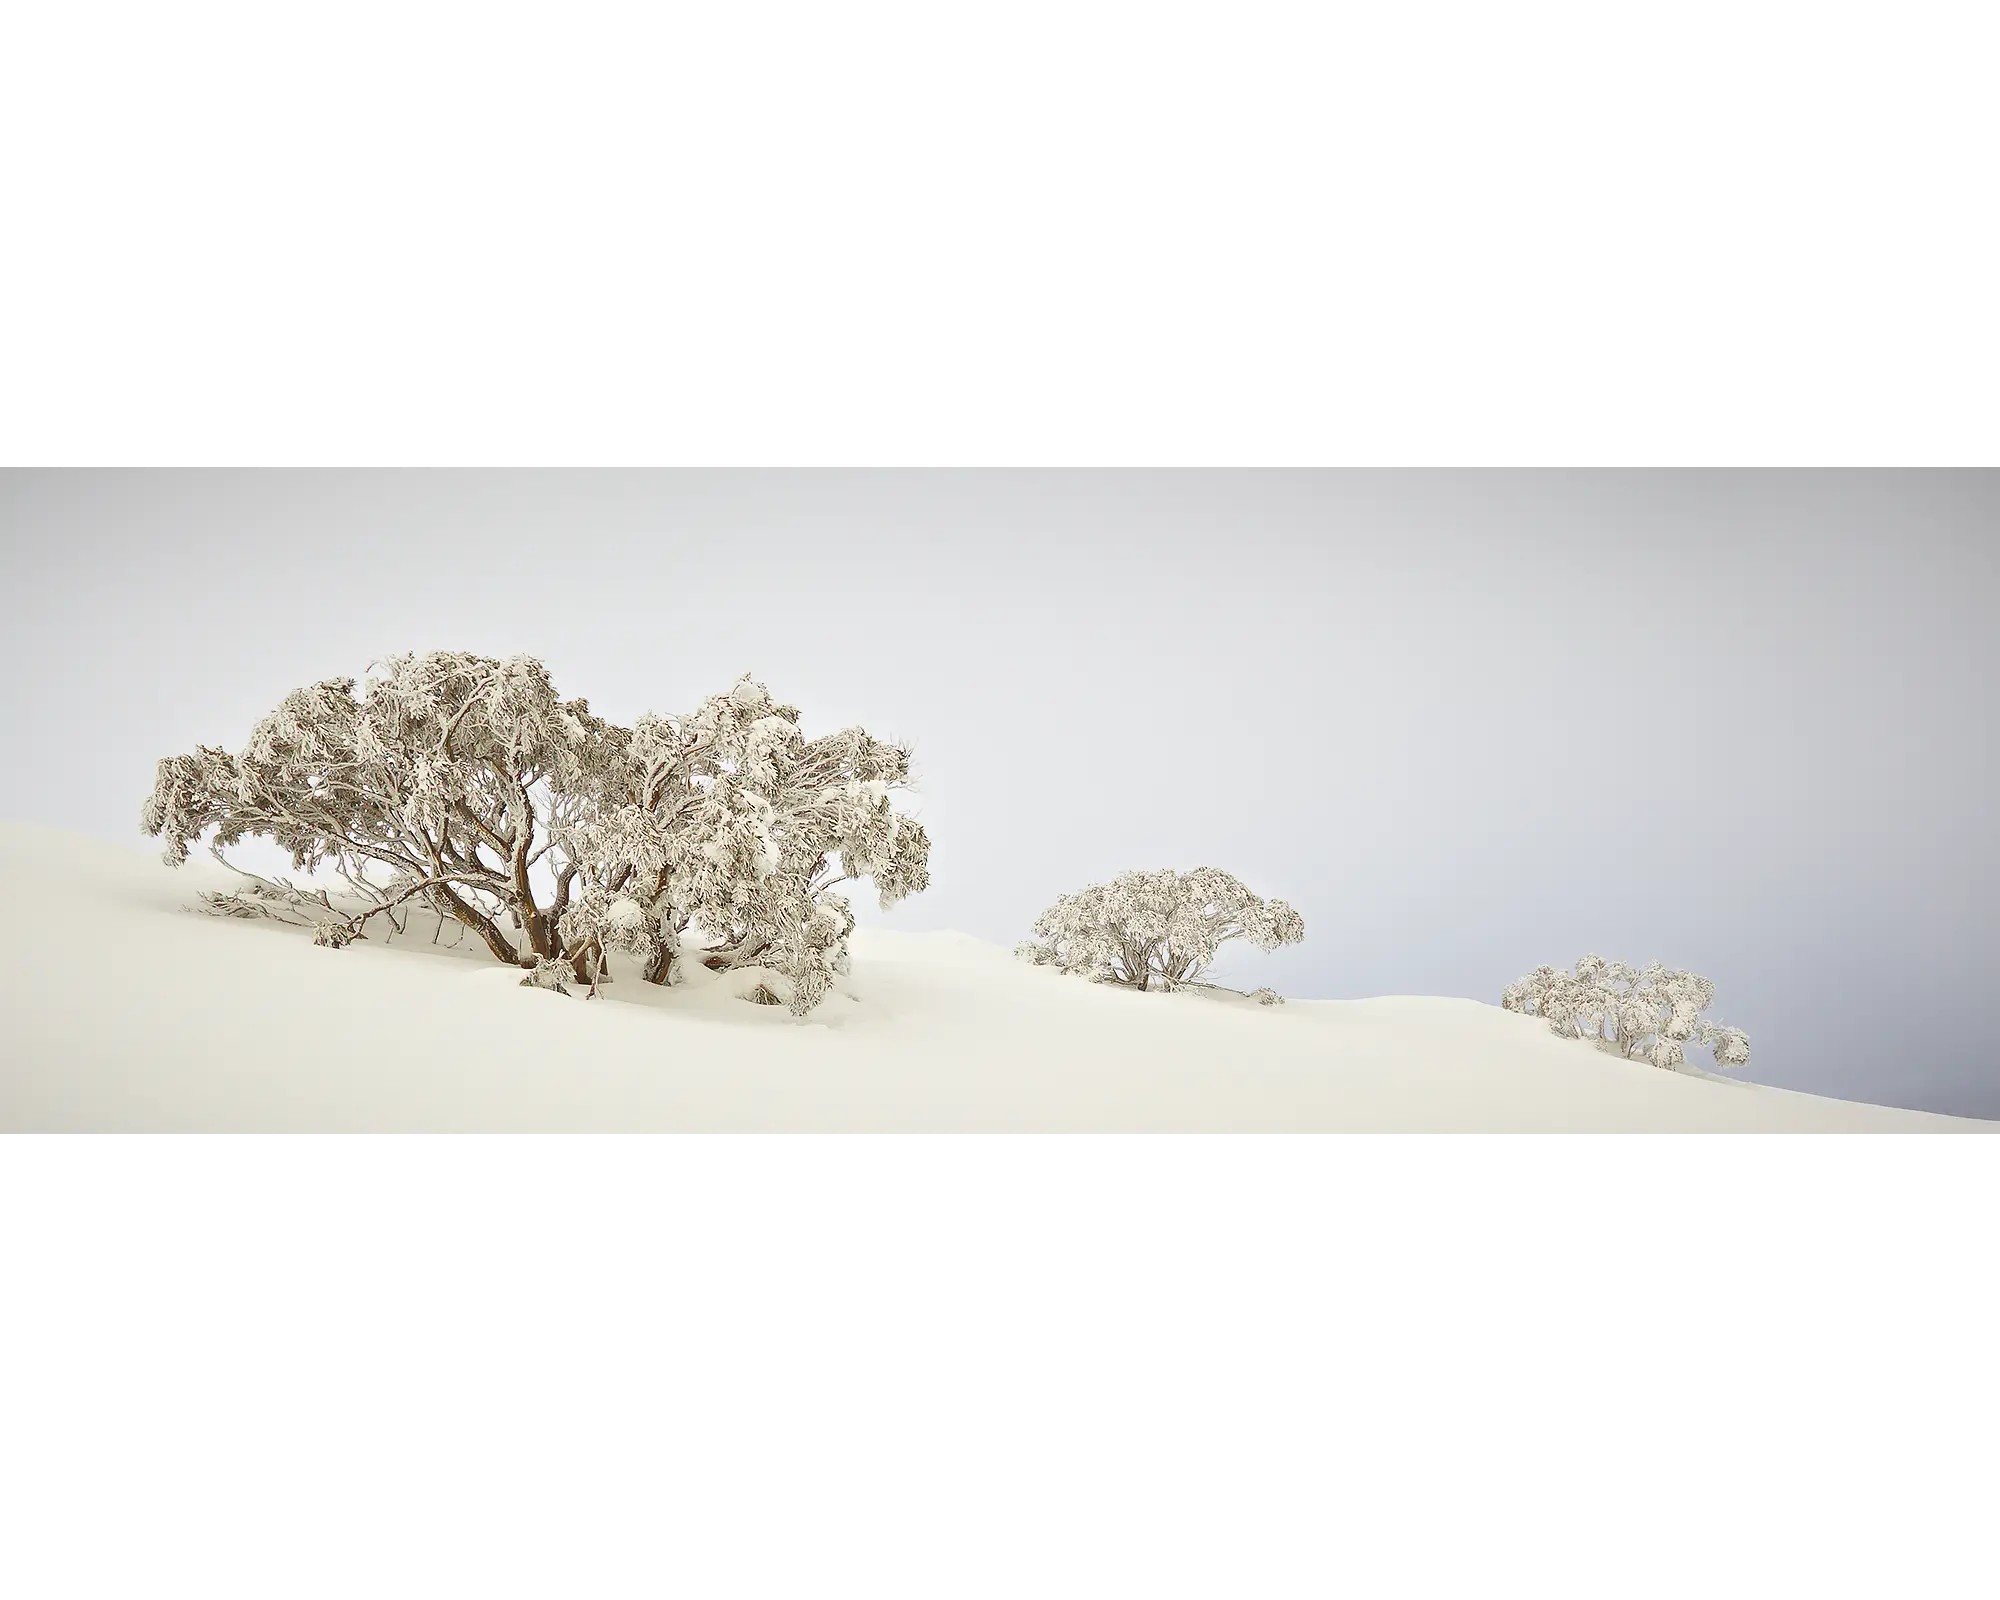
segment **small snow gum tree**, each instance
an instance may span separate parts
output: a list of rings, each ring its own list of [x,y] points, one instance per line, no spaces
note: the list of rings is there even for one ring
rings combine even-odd
[[[1225,943],[1243,937],[1264,952],[1304,939],[1303,919],[1286,901],[1260,899],[1230,874],[1208,867],[1186,872],[1134,871],[1059,899],[1032,927],[1039,940],[1019,944],[1015,955],[1036,965],[1053,965],[1065,973],[1144,990],[1219,986],[1200,983],[1201,975]],[[1282,1002],[1274,991],[1260,988],[1253,997],[1266,1005]]]
[[[909,787],[911,751],[852,728],[807,741],[797,713],[748,676],[686,717],[644,715],[628,730],[591,714],[586,701],[560,699],[541,661],[432,651],[394,657],[357,693],[354,679],[331,679],[295,691],[258,724],[240,755],[206,745],[161,761],[141,822],[176,866],[210,829],[212,854],[247,880],[242,893],[203,896],[212,911],[247,917],[304,913],[319,943],[340,946],[412,899],[473,931],[498,960],[528,968],[533,982],[560,988],[560,966],[595,990],[613,948],[635,955],[648,982],[676,983],[688,958],[720,971],[756,964],[774,974],[783,993],[761,989],[803,1017],[845,970],[853,915],[833,885],[870,876],[885,907],[928,886],[928,839],[920,823],[891,809],[891,792]],[[242,871],[222,851],[253,834],[289,849],[295,870],[330,868],[360,897],[364,909],[344,916],[328,897]]]
[[[1684,1067],[1683,1043],[1711,1044],[1716,1065],[1734,1068],[1748,1063],[1749,1047],[1743,1030],[1715,1023],[1699,1016],[1714,1000],[1715,985],[1706,978],[1653,963],[1641,971],[1591,954],[1577,960],[1573,974],[1546,965],[1506,988],[1501,998],[1504,1009],[1548,1018],[1552,1031],[1565,1038],[1591,1038],[1601,1049],[1672,1071]]]

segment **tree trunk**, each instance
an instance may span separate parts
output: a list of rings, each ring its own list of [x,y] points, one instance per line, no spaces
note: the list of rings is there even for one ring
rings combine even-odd
[[[534,841],[535,817],[532,802],[517,775],[507,774],[515,792],[509,808],[514,814],[514,834],[509,862],[509,871],[524,931],[534,955],[541,958],[555,958],[559,953],[559,937],[545,914],[537,907],[528,876],[528,863]]]
[[[592,964],[596,967],[595,986],[601,987],[611,982],[606,955],[601,945],[593,942],[573,951],[566,952],[573,973],[580,983],[592,984]]]

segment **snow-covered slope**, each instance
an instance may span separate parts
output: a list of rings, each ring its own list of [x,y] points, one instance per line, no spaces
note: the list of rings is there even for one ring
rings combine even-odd
[[[0,1126],[8,1130],[1467,1130],[1997,1130],[2000,1125],[1876,1107],[1661,1071],[1555,1038],[1541,1021],[1470,1000],[1420,997],[1294,1002],[1277,1008],[1199,994],[1153,995],[1099,987],[1015,962],[1005,950],[957,933],[857,932],[852,983],[804,1023],[736,997],[755,975],[670,991],[622,980],[591,1001],[529,989],[482,952],[433,950],[428,923],[412,939],[321,950],[295,929],[184,913],[197,890],[235,881],[200,859],[176,873],[141,851],[52,830],[0,823],[0,889],[11,912],[0,924]]]

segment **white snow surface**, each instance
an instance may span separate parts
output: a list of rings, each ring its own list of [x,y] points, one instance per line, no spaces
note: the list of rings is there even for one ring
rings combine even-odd
[[[1263,1006],[1233,995],[1144,993],[1087,984],[960,933],[857,930],[851,975],[804,1023],[739,998],[765,976],[759,968],[671,990],[644,984],[626,970],[594,1000],[525,988],[469,937],[455,953],[431,947],[432,920],[413,917],[409,939],[370,939],[337,951],[313,946],[303,930],[188,913],[197,891],[238,882],[202,857],[176,872],[145,852],[58,830],[0,822],[0,877],[11,913],[0,926],[0,1121],[6,1131],[2000,1131],[2000,1124],[1845,1102],[1629,1062],[1554,1036],[1542,1020],[1469,999],[1407,996]]]

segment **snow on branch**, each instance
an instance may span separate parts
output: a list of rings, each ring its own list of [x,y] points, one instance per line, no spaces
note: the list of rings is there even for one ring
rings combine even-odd
[[[334,870],[365,904],[351,916],[295,886],[254,878],[241,893],[205,897],[213,912],[300,922],[336,948],[412,898],[479,935],[497,960],[545,975],[554,961],[595,992],[611,950],[636,955],[649,982],[678,982],[684,950],[717,971],[756,964],[783,977],[793,1015],[805,1016],[846,969],[853,915],[834,885],[869,877],[885,908],[928,886],[929,837],[919,822],[894,808],[893,794],[909,787],[911,750],[852,728],[808,740],[798,714],[747,675],[685,716],[645,715],[627,729],[590,714],[587,701],[561,699],[541,661],[436,651],[390,657],[365,684],[331,678],[293,692],[255,727],[240,754],[207,745],[161,761],[141,821],[176,866],[204,836],[219,859],[244,837],[265,836],[289,851],[296,871]],[[553,877],[553,890],[532,881],[532,869]]]
[[[1739,1029],[1710,1021],[1700,1015],[1713,1003],[1716,988],[1710,980],[1687,971],[1668,969],[1656,962],[1642,969],[1586,954],[1569,974],[1545,965],[1504,989],[1501,1002],[1504,1009],[1547,1018],[1552,1031],[1564,1038],[1589,1038],[1603,1050],[1670,1070],[1684,1069],[1684,1043],[1712,1046],[1717,1066],[1735,1068],[1749,1061],[1748,1037]]]
[[[1186,871],[1133,871],[1058,899],[1033,925],[1037,940],[1018,945],[1016,957],[1037,965],[1052,965],[1067,974],[1144,990],[1202,986],[1201,976],[1225,943],[1243,938],[1264,952],[1304,939],[1304,923],[1298,912],[1282,900],[1258,898],[1233,876],[1212,867]],[[1280,1003],[1275,991],[1260,989],[1252,996],[1265,1004]]]

